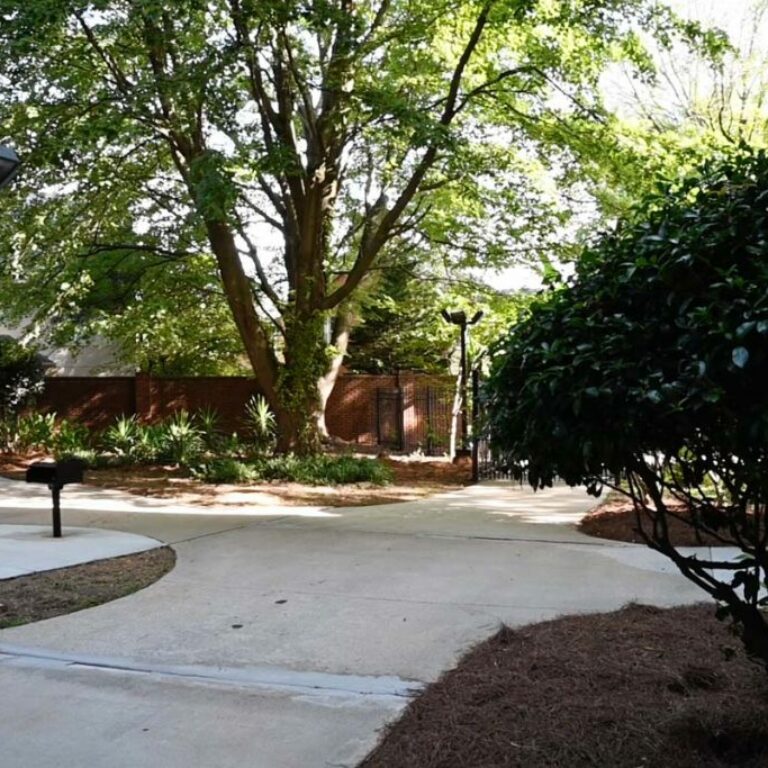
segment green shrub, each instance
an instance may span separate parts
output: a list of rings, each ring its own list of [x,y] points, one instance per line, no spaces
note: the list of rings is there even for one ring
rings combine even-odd
[[[162,425],[150,425],[138,424],[135,443],[131,455],[131,459],[134,463],[143,464],[151,464],[157,462],[163,453],[166,441],[165,431]]]
[[[57,460],[77,459],[85,463],[86,467],[90,469],[95,469],[107,466],[108,461],[108,457],[99,454],[93,449],[75,449],[77,450],[63,451],[54,455]]]
[[[222,483],[245,483],[255,481],[259,479],[258,473],[252,465],[230,458],[219,458],[195,466],[192,470],[192,476],[205,482],[217,484]]]
[[[135,416],[122,416],[102,434],[101,439],[102,445],[105,450],[119,458],[129,461],[134,460],[136,448],[139,438],[140,426],[137,422]]]
[[[202,441],[206,450],[216,453],[220,450],[222,442],[223,435],[219,428],[220,419],[217,410],[209,406],[198,411],[194,415],[194,421],[199,428]]]
[[[217,455],[221,457],[242,458],[246,456],[249,452],[248,447],[241,438],[238,433],[234,432],[228,435],[222,435],[218,446]]]
[[[44,373],[45,369],[41,359],[34,351],[27,348],[17,341],[7,336],[0,336],[0,416],[6,417],[17,414],[32,401],[35,395],[42,391],[44,380]]]
[[[102,434],[102,448],[123,463],[149,464],[159,462],[166,462],[189,466],[197,462],[205,449],[204,431],[187,412],[182,410],[160,424],[148,425],[139,423],[134,416],[120,418]]]
[[[192,419],[187,411],[181,410],[174,414],[167,420],[160,425],[162,430],[162,445],[160,453],[161,458],[183,466],[190,466],[198,460],[203,452],[204,446],[202,432]]]
[[[339,485],[365,482],[381,485],[391,482],[392,474],[388,468],[376,460],[346,456],[327,456],[299,457],[292,455],[258,459],[252,462],[247,462],[231,458],[218,458],[198,464],[192,470],[193,476],[206,482],[215,483],[242,483],[264,481],[295,482],[310,485]]]
[[[63,419],[57,423],[53,437],[51,447],[56,459],[68,456],[74,456],[78,454],[92,452],[92,437],[89,429],[84,425]]]
[[[16,424],[15,449],[21,452],[37,450],[47,450],[52,448],[56,426],[55,413],[47,414],[34,413],[17,418]]]
[[[18,419],[16,415],[12,414],[7,414],[4,416],[0,416],[0,452],[8,452],[16,450],[17,442],[17,435]]]
[[[378,485],[384,485],[392,480],[392,472],[378,460],[348,456],[333,456],[321,455],[302,457],[287,455],[258,460],[255,464],[261,477],[266,480],[279,480],[314,485],[339,485],[366,482]]]
[[[682,572],[721,604],[721,615],[732,617],[748,652],[768,665],[768,547],[767,525],[768,457],[768,153],[740,148],[728,159],[709,162],[695,176],[664,186],[615,231],[605,234],[584,251],[572,283],[533,305],[529,316],[513,328],[497,350],[492,376],[485,389],[493,444],[511,468],[537,488],[551,485],[556,477],[599,494],[604,485],[626,493],[636,510],[636,530],[651,547],[669,557]],[[677,548],[670,536],[671,522],[689,524],[696,534],[742,550],[739,560],[716,556],[713,563]],[[687,517],[668,502],[672,499],[688,508]]]

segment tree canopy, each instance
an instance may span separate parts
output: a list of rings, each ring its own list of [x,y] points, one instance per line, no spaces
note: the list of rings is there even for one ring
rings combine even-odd
[[[5,201],[0,242],[3,306],[11,316],[35,311],[37,319],[75,334],[94,321],[107,332],[173,285],[196,296],[189,322],[214,325],[207,317],[226,307],[259,386],[276,412],[283,448],[312,446],[316,436],[312,415],[321,412],[342,359],[363,292],[374,290],[381,272],[404,258],[433,257],[469,266],[490,265],[555,244],[566,211],[557,195],[548,197],[528,181],[531,166],[551,169],[558,186],[567,191],[576,147],[586,153],[584,136],[604,119],[597,84],[607,62],[625,59],[642,70],[648,63],[636,29],[642,28],[668,41],[678,34],[707,46],[715,39],[650,0],[482,0],[363,0],[183,0],[170,7],[159,0],[99,0],[77,4],[47,0],[0,0],[0,126],[25,157],[25,176]]]
[[[762,614],[768,568],[768,306],[768,155],[742,148],[729,158],[711,162],[681,183],[665,185],[616,230],[599,238],[583,255],[572,283],[539,301],[499,347],[488,391],[493,442],[520,474],[526,472],[533,487],[549,486],[557,476],[572,485],[585,484],[597,494],[605,483],[630,495],[637,509],[639,529],[651,546],[672,558],[683,573],[713,595],[740,624],[747,648],[768,663],[768,628]],[[736,563],[682,555],[669,542],[666,521],[677,514],[671,500],[684,503],[693,525],[724,543],[740,547],[745,557]]]
[[[704,50],[679,43],[667,46],[649,40],[648,51],[652,64],[648,76],[639,78],[633,70],[623,65],[613,67],[605,81],[606,103],[616,122],[607,162],[595,179],[594,190],[604,209],[616,215],[626,215],[637,201],[650,191],[660,175],[671,180],[682,173],[691,173],[710,156],[735,149],[741,142],[753,147],[765,147],[768,139],[768,105],[765,96],[768,79],[768,59],[763,42],[768,34],[768,2],[764,0],[740,0],[724,15],[721,7],[706,0],[687,0],[685,10],[703,23],[718,24],[726,35],[720,43]],[[613,163],[613,172],[606,166]]]

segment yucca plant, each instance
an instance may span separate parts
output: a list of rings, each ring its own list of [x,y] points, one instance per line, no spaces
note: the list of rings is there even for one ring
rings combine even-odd
[[[180,410],[172,415],[163,425],[165,439],[164,454],[171,461],[183,466],[188,466],[198,459],[203,450],[203,443],[202,432],[186,410]]]
[[[123,460],[135,460],[135,450],[139,438],[140,428],[135,416],[122,416],[102,434],[102,443],[105,450]]]
[[[166,433],[163,425],[153,425],[137,424],[137,432],[136,439],[132,454],[132,459],[138,463],[154,463],[160,458],[167,444]]]
[[[194,419],[200,429],[202,439],[206,449],[212,452],[217,452],[220,447],[222,440],[222,435],[219,428],[220,418],[218,412],[215,408],[209,406],[196,412]]]
[[[246,415],[245,419],[246,425],[252,437],[257,449],[267,449],[273,442],[276,430],[276,419],[266,399],[262,395],[252,396],[245,406]]]

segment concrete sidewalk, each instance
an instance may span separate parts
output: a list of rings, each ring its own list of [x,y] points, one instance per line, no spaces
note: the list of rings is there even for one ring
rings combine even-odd
[[[59,539],[53,539],[50,526],[36,525],[0,525],[0,580],[38,572],[67,567],[84,563],[142,552],[162,546],[161,542],[144,536],[118,531],[112,531],[96,528],[67,528],[66,535]]]
[[[494,483],[408,504],[346,509],[291,508],[224,510],[181,509],[171,504],[84,489],[69,492],[63,504],[65,524],[107,528],[151,536],[173,544],[178,556],[176,569],[149,589],[88,611],[0,632],[0,679],[14,697],[0,697],[0,727],[5,765],[12,767],[95,766],[305,768],[316,766],[355,766],[376,742],[378,731],[406,705],[408,692],[434,679],[474,643],[490,635],[502,622],[517,625],[568,613],[616,609],[632,599],[666,606],[703,599],[701,593],[666,566],[666,561],[645,549],[587,538],[574,531],[572,524],[595,502],[581,491],[561,488],[538,493]],[[28,494],[28,488],[4,482],[0,484],[0,523],[44,523],[47,507]]]

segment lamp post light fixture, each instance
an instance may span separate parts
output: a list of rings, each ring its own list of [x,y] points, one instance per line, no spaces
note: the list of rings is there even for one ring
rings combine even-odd
[[[477,311],[470,319],[465,311],[461,310],[450,312],[442,309],[441,315],[446,322],[459,326],[460,330],[460,385],[461,407],[461,451],[456,452],[457,456],[461,455],[466,456],[470,454],[468,439],[468,416],[467,399],[468,365],[467,355],[468,349],[468,328],[478,322],[485,314],[481,311]]]
[[[0,189],[8,185],[16,175],[20,166],[20,160],[15,151],[7,147],[0,145]]]

